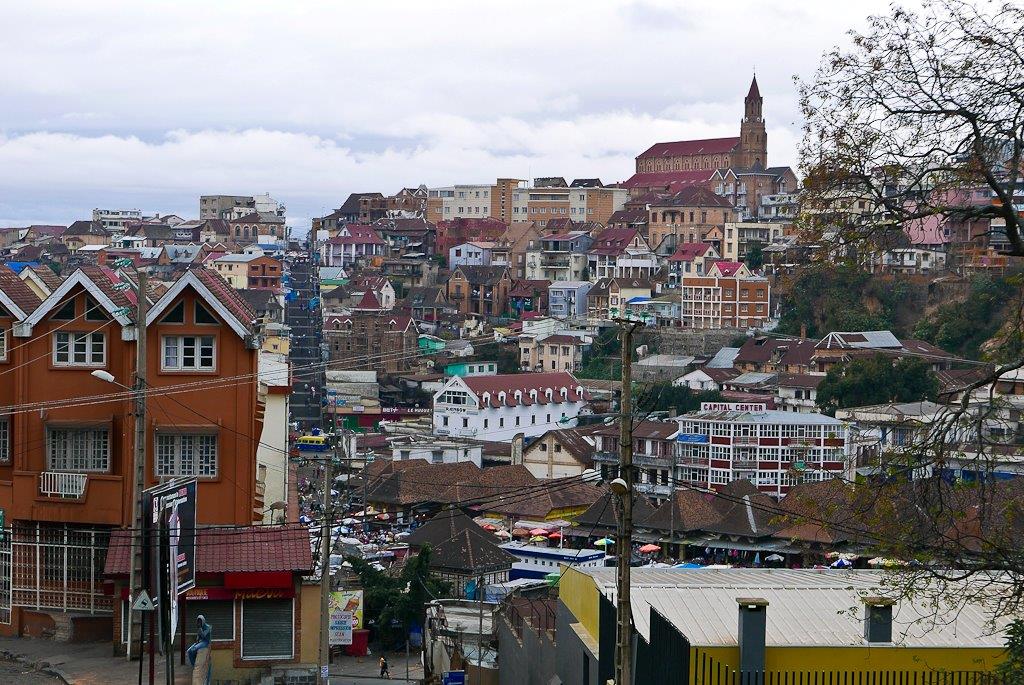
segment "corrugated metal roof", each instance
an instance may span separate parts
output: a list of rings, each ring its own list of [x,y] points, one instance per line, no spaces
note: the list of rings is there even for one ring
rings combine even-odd
[[[766,638],[767,646],[864,646],[862,596],[885,595],[885,571],[868,571],[761,569],[635,569],[631,572],[633,619],[639,634],[649,639],[649,610],[653,606],[677,627],[695,646],[735,646],[737,642],[739,597],[759,597],[768,600]],[[911,647],[1002,647],[1005,619],[992,624],[986,608],[977,604],[945,610],[931,606],[927,597],[915,600],[901,599],[894,607],[893,644]],[[593,577],[601,593],[615,601],[615,569],[580,570]]]

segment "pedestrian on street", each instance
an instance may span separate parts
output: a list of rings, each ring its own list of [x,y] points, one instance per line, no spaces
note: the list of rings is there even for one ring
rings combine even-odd
[[[391,675],[389,669],[388,661],[384,655],[382,655],[379,660],[380,668],[380,673],[379,677],[383,679],[384,678],[391,679]]]

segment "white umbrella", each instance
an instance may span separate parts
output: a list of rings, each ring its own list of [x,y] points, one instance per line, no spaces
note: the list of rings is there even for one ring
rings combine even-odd
[[[765,557],[765,561],[773,562],[777,562],[784,561],[784,557],[782,555],[774,553]]]

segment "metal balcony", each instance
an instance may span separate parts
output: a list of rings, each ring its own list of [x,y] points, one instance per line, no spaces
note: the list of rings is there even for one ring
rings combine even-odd
[[[71,499],[81,499],[85,493],[87,481],[87,474],[82,473],[60,472],[47,471],[40,473],[40,492],[41,496]]]

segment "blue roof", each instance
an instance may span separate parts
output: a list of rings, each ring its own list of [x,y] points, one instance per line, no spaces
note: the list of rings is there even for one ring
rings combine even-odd
[[[646,302],[651,300],[651,296],[635,296],[627,301],[628,304],[635,303]]]

